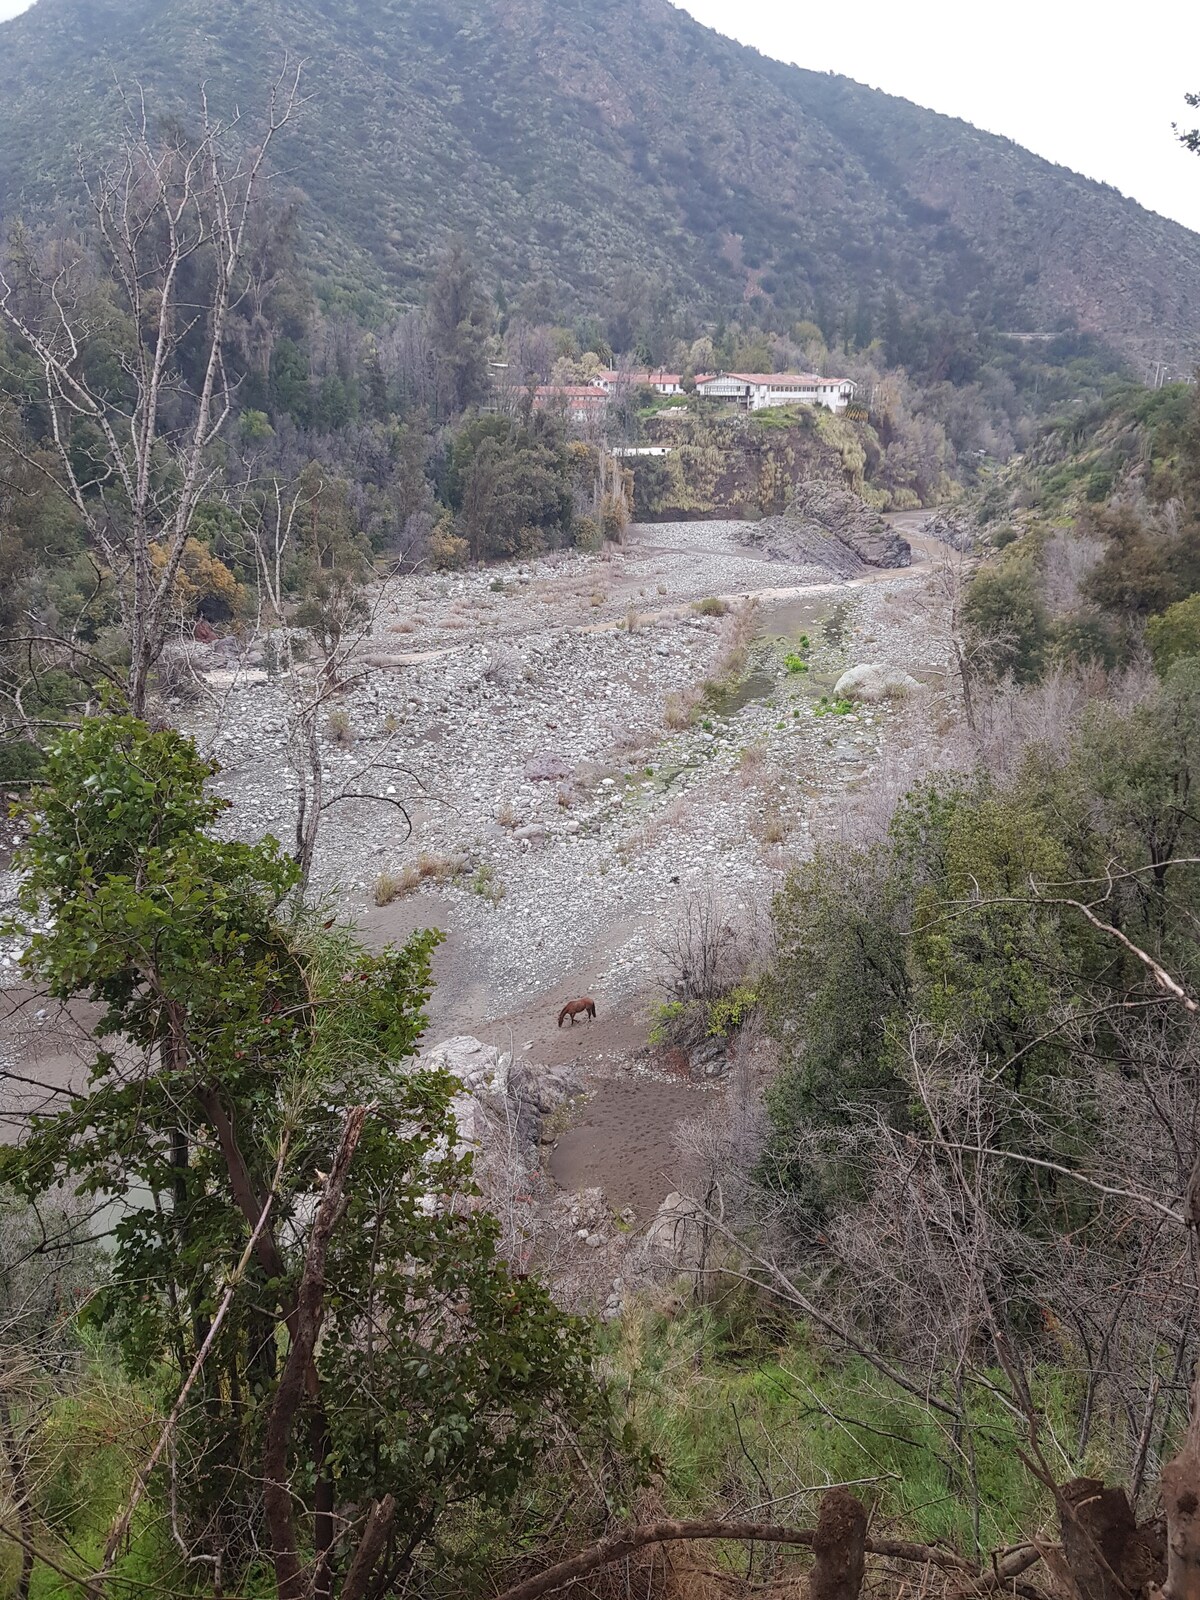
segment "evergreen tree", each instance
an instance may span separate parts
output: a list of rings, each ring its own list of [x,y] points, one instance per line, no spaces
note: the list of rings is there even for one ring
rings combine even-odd
[[[463,240],[455,238],[443,256],[430,289],[427,306],[429,333],[439,368],[439,401],[446,414],[459,414],[484,399],[488,391],[487,343],[491,319],[489,309],[478,288],[476,274]]]

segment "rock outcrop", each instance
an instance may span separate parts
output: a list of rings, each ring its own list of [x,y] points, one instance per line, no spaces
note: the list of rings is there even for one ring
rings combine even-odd
[[[696,1200],[672,1190],[662,1201],[645,1235],[644,1248],[649,1262],[678,1271],[695,1271],[701,1264],[706,1249],[706,1233],[703,1209]]]
[[[544,1066],[518,1059],[471,1036],[458,1036],[439,1043],[421,1056],[420,1065],[446,1070],[463,1085],[452,1104],[461,1145],[487,1157],[499,1154],[531,1170],[538,1166],[545,1119],[583,1089],[579,1073],[574,1066]]]
[[[912,564],[911,545],[877,512],[849,490],[821,481],[801,484],[784,514],[745,525],[741,541],[772,558],[794,562],[818,562],[845,579],[861,575],[868,567],[899,568]]]
[[[941,510],[934,513],[921,527],[920,532],[927,537],[933,538],[960,552],[969,552],[974,549],[978,538],[978,528],[971,517],[961,512],[949,510]]]

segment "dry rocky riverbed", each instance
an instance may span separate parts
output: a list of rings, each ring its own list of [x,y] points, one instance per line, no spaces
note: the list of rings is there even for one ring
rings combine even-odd
[[[361,671],[338,705],[349,731],[325,738],[330,790],[368,791],[406,802],[413,826],[387,801],[348,799],[326,813],[314,880],[377,943],[428,925],[443,929],[428,1038],[471,1035],[552,1069],[574,1064],[592,1096],[553,1151],[551,1168],[567,1188],[603,1187],[610,1201],[645,1216],[672,1184],[671,1128],[721,1089],[652,1067],[644,1049],[661,961],[656,948],[690,896],[710,895],[733,916],[763,916],[788,864],[833,824],[848,792],[893,752],[925,742],[939,714],[945,649],[918,605],[926,570],[918,537],[914,567],[847,582],[820,568],[768,559],[738,543],[738,525],[710,522],[633,527],[624,547],[596,556],[559,554],[505,569],[399,578],[385,588],[358,654]],[[220,706],[176,713],[223,764],[219,785],[234,802],[227,825],[241,837],[293,836],[293,787],[285,752],[283,687],[260,671],[212,674]],[[755,599],[758,637],[746,675],[684,727],[672,727],[668,706],[714,674],[727,647],[735,615],[704,616],[694,606],[716,596],[737,607]],[[865,661],[905,669],[930,687],[913,699],[822,716],[819,703],[845,668]],[[424,859],[462,868],[378,907],[375,881]],[[596,998],[597,1020],[557,1028],[559,1007],[581,993]],[[786,652],[802,653],[811,670],[788,671]],[[923,517],[903,519],[910,540]]]
[[[831,826],[847,793],[891,751],[925,740],[939,699],[945,650],[912,604],[924,581],[919,539],[915,567],[845,583],[822,569],[765,559],[738,543],[738,525],[710,522],[634,527],[624,548],[601,556],[559,555],[500,570],[403,578],[389,585],[359,651],[364,673],[342,699],[350,742],[326,741],[331,786],[393,792],[407,803],[414,831],[389,804],[348,799],[326,814],[316,881],[354,914],[371,941],[401,938],[422,925],[442,928],[429,1037],[471,1035],[551,1066],[579,1062],[593,1095],[587,1109],[554,1149],[552,1168],[568,1187],[604,1186],[614,1204],[644,1208],[670,1185],[670,1127],[708,1095],[705,1086],[653,1069],[643,1051],[662,962],[657,947],[690,896],[710,895],[734,917],[763,916],[789,860],[807,853],[815,831]],[[248,838],[271,830],[288,839],[293,815],[283,741],[283,692],[272,682],[236,680],[225,695],[218,726],[198,725],[224,766],[220,784],[235,802],[230,824]],[[734,621],[694,609],[705,598],[757,602],[758,636],[745,679],[683,729],[668,726],[667,706],[715,672]],[[821,716],[818,706],[844,668],[865,661],[904,668],[931,686],[915,700]],[[379,907],[375,883],[424,859],[463,869]],[[557,1013],[568,998],[593,995],[598,1019],[558,1028]],[[789,672],[783,659],[806,635],[809,672]],[[387,774],[372,764],[393,761],[412,772]]]

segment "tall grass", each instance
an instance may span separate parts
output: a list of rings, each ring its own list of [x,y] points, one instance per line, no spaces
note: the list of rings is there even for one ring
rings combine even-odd
[[[848,1482],[871,1505],[877,1523],[924,1542],[942,1541],[973,1556],[973,1498],[962,1440],[953,1438],[945,1418],[889,1383],[861,1358],[846,1360],[828,1350],[801,1325],[785,1320],[742,1284],[731,1280],[729,1291],[710,1304],[669,1316],[650,1310],[631,1315],[606,1335],[610,1380],[661,1463],[667,1514],[685,1517],[750,1509],[763,1521],[810,1523],[823,1486]],[[1030,1536],[1052,1508],[1015,1453],[1021,1439],[1009,1414],[993,1396],[982,1391],[969,1402],[981,1545],[986,1549]],[[1070,1418],[1069,1383],[1061,1373],[1041,1373],[1038,1399],[1055,1431]]]

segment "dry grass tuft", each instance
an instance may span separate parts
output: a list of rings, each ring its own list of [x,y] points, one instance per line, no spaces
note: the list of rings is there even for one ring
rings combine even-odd
[[[739,755],[739,772],[744,783],[752,783],[761,777],[767,754],[765,747],[759,744],[744,746]]]
[[[334,707],[329,713],[327,719],[327,730],[330,736],[336,744],[342,747],[347,747],[353,743],[353,733],[351,721],[348,711],[342,707]]]
[[[690,726],[703,696],[702,688],[692,687],[676,692],[669,693],[666,697],[664,705],[664,723],[667,728],[674,731],[680,731]]]
[[[384,906],[415,891],[426,881],[440,883],[454,880],[466,872],[466,859],[459,855],[440,855],[423,851],[415,863],[409,863],[398,872],[386,871],[380,873],[375,882],[374,897],[377,906]]]
[[[415,619],[406,617],[399,619],[390,626],[390,632],[397,634],[411,634],[418,631],[419,625]]]
[[[767,845],[779,845],[786,839],[789,830],[786,821],[780,811],[775,808],[770,808],[759,827],[759,836],[762,842]]]
[[[386,869],[377,876],[374,887],[374,901],[377,907],[383,907],[416,888],[420,880],[415,868],[411,864],[398,873]]]

